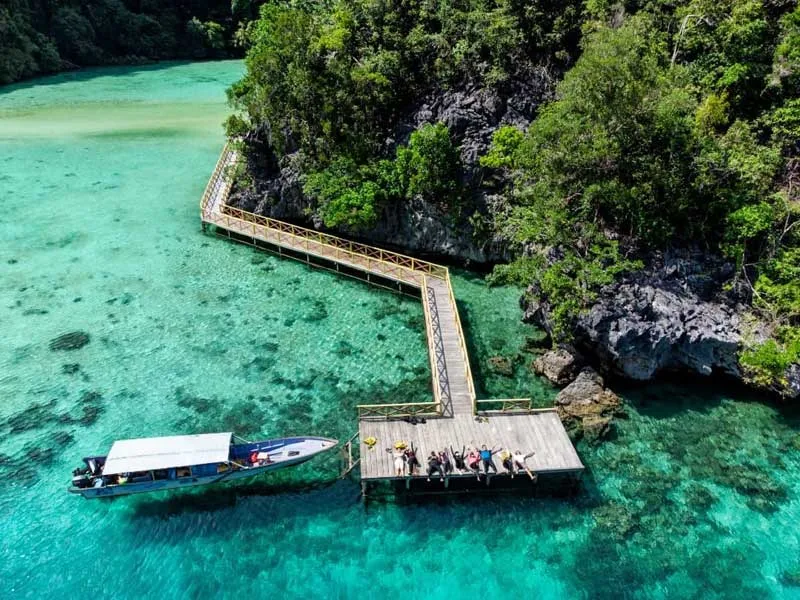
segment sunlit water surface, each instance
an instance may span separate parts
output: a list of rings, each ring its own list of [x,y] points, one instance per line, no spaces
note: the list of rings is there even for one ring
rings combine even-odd
[[[201,234],[197,203],[223,140],[224,89],[243,72],[238,61],[88,71],[0,89],[0,593],[1,597],[232,598],[296,597],[565,598],[735,598],[800,597],[799,419],[788,411],[705,387],[652,386],[627,392],[628,418],[620,422],[617,439],[598,448],[578,446],[588,470],[581,493],[568,500],[507,496],[362,504],[355,480],[337,481],[339,463],[336,455],[251,482],[207,490],[89,502],[65,493],[71,470],[82,456],[106,449],[116,438],[227,430],[253,437],[306,433],[348,438],[355,430],[354,407],[357,403],[428,399],[430,382],[419,302]],[[529,373],[525,339],[537,333],[520,323],[516,289],[488,289],[479,276],[461,272],[454,280],[482,393],[489,397],[533,396],[539,405],[551,404],[555,391]],[[89,335],[89,343],[76,350],[52,350],[50,340],[75,330]],[[491,374],[486,361],[497,354],[514,360],[514,377]]]

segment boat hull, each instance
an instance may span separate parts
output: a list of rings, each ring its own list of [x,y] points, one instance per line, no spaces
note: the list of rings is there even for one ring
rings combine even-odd
[[[202,486],[254,477],[268,472],[299,465],[315,457],[316,455],[334,448],[339,442],[326,438],[302,438],[307,441],[321,441],[327,444],[315,451],[295,456],[280,457],[281,453],[291,454],[292,443],[287,444],[282,440],[244,444],[235,447],[234,453],[240,457],[255,451],[274,453],[276,460],[259,466],[254,465],[239,469],[231,469],[222,473],[204,476],[190,476],[177,479],[151,480],[142,482],[86,488],[70,487],[68,491],[82,496],[87,499],[106,498]],[[301,438],[288,438],[293,441]]]

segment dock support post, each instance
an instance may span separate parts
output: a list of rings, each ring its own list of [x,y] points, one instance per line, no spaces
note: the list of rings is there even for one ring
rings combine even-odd
[[[406,490],[408,490],[410,489],[410,485],[411,477],[407,475],[405,483]]]
[[[451,479],[447,476],[445,476],[444,486],[446,490],[447,489],[449,488],[449,479]]]

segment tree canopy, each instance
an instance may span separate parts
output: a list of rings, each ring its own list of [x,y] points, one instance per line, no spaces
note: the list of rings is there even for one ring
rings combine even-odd
[[[618,255],[619,242],[636,251],[696,245],[736,260],[739,276],[751,285],[754,307],[772,322],[775,336],[768,344],[745,349],[742,363],[761,381],[781,376],[789,363],[799,359],[797,338],[800,321],[800,253],[800,197],[797,192],[799,127],[797,79],[798,9],[782,14],[779,7],[752,0],[696,1],[678,7],[670,17],[644,9],[617,22],[601,11],[599,20],[584,24],[583,53],[558,87],[556,100],[545,107],[526,132],[499,129],[483,164],[511,172],[510,210],[496,223],[505,236],[526,250],[516,264],[500,269],[495,276],[527,283],[533,280],[556,307],[556,329],[568,333],[571,319],[594,300],[594,292],[612,274],[636,267]]]
[[[194,0],[182,3],[157,2],[152,0],[91,0],[84,2],[73,0],[8,0],[0,9],[0,85],[24,78],[78,66],[128,63],[171,58],[219,58],[240,52],[234,43],[234,34],[241,25],[256,16],[260,0]]]
[[[780,366],[798,360],[798,285],[800,142],[800,10],[794,4],[772,0],[679,0],[671,2],[588,0],[584,3],[543,0],[401,0],[278,0],[262,6],[259,18],[240,31],[239,40],[248,46],[246,77],[228,92],[239,114],[228,122],[231,134],[257,130],[278,162],[289,154],[301,167],[305,193],[326,226],[356,230],[374,226],[386,204],[421,199],[455,212],[466,193],[457,142],[443,123],[426,122],[408,136],[397,126],[405,114],[430,93],[448,89],[489,89],[510,95],[513,82],[529,81],[540,68],[558,82],[553,100],[540,107],[529,127],[499,126],[488,151],[480,159],[486,185],[502,198],[482,220],[511,245],[517,259],[496,269],[494,279],[534,284],[553,307],[556,335],[567,337],[576,316],[594,302],[599,289],[626,271],[638,269],[646,252],[693,245],[727,257],[737,265],[737,279],[750,287],[754,309],[771,323],[773,336],[768,344],[749,344],[741,358],[754,379],[780,378]]]

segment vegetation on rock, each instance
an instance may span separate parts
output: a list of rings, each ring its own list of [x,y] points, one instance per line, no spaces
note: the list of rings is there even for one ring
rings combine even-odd
[[[584,27],[583,53],[558,87],[556,100],[544,108],[527,131],[515,133],[500,129],[483,165],[507,170],[511,175],[511,207],[496,224],[519,249],[520,258],[512,265],[497,270],[495,277],[535,283],[553,307],[555,333],[568,335],[572,318],[594,300],[593,291],[621,272],[637,267],[621,251],[659,250],[672,246],[698,245],[736,260],[738,276],[752,291],[754,309],[769,320],[773,333],[769,340],[744,349],[741,362],[754,380],[764,385],[782,378],[788,365],[800,359],[800,228],[800,199],[797,189],[800,118],[796,69],[800,42],[798,8],[748,0],[713,3],[694,0],[669,11],[664,6],[643,8],[624,18],[618,6],[593,5]]]
[[[779,383],[786,367],[800,359],[800,199],[798,195],[800,119],[800,8],[771,0],[681,0],[676,3],[554,3],[547,1],[473,0],[430,3],[366,0],[329,0],[313,4],[282,0],[262,6],[259,18],[241,31],[240,39],[249,46],[246,76],[228,92],[239,114],[228,123],[230,133],[260,132],[277,164],[291,154],[315,213],[326,226],[354,230],[373,227],[388,204],[421,200],[457,214],[463,197],[466,165],[447,123],[406,121],[425,99],[444,90],[493,90],[510,99],[515,83],[541,77],[559,80],[552,101],[541,107],[528,127],[524,118],[496,129],[491,148],[480,158],[486,185],[496,197],[490,215],[473,219],[508,241],[517,259],[496,269],[494,279],[531,284],[549,302],[555,340],[569,337],[574,318],[596,300],[599,289],[624,273],[641,268],[643,253],[677,247],[699,247],[737,263],[734,285],[750,289],[753,310],[769,322],[770,334],[744,348],[740,361],[753,381]]]
[[[246,77],[228,91],[233,104],[246,117],[235,116],[228,122],[229,133],[240,134],[250,129],[266,132],[270,149],[279,160],[295,152],[302,158],[306,194],[316,201],[315,210],[326,226],[360,230],[373,225],[385,203],[421,199],[455,211],[462,178],[459,150],[446,125],[431,120],[416,129],[398,126],[418,99],[434,91],[469,86],[503,88],[512,80],[525,79],[540,55],[557,65],[570,60],[570,48],[575,49],[579,23],[577,2],[556,3],[546,0],[533,2],[470,0],[431,3],[365,0],[333,0],[317,3],[302,3],[284,0],[263,6],[260,19],[249,24],[242,36],[249,46]]]

